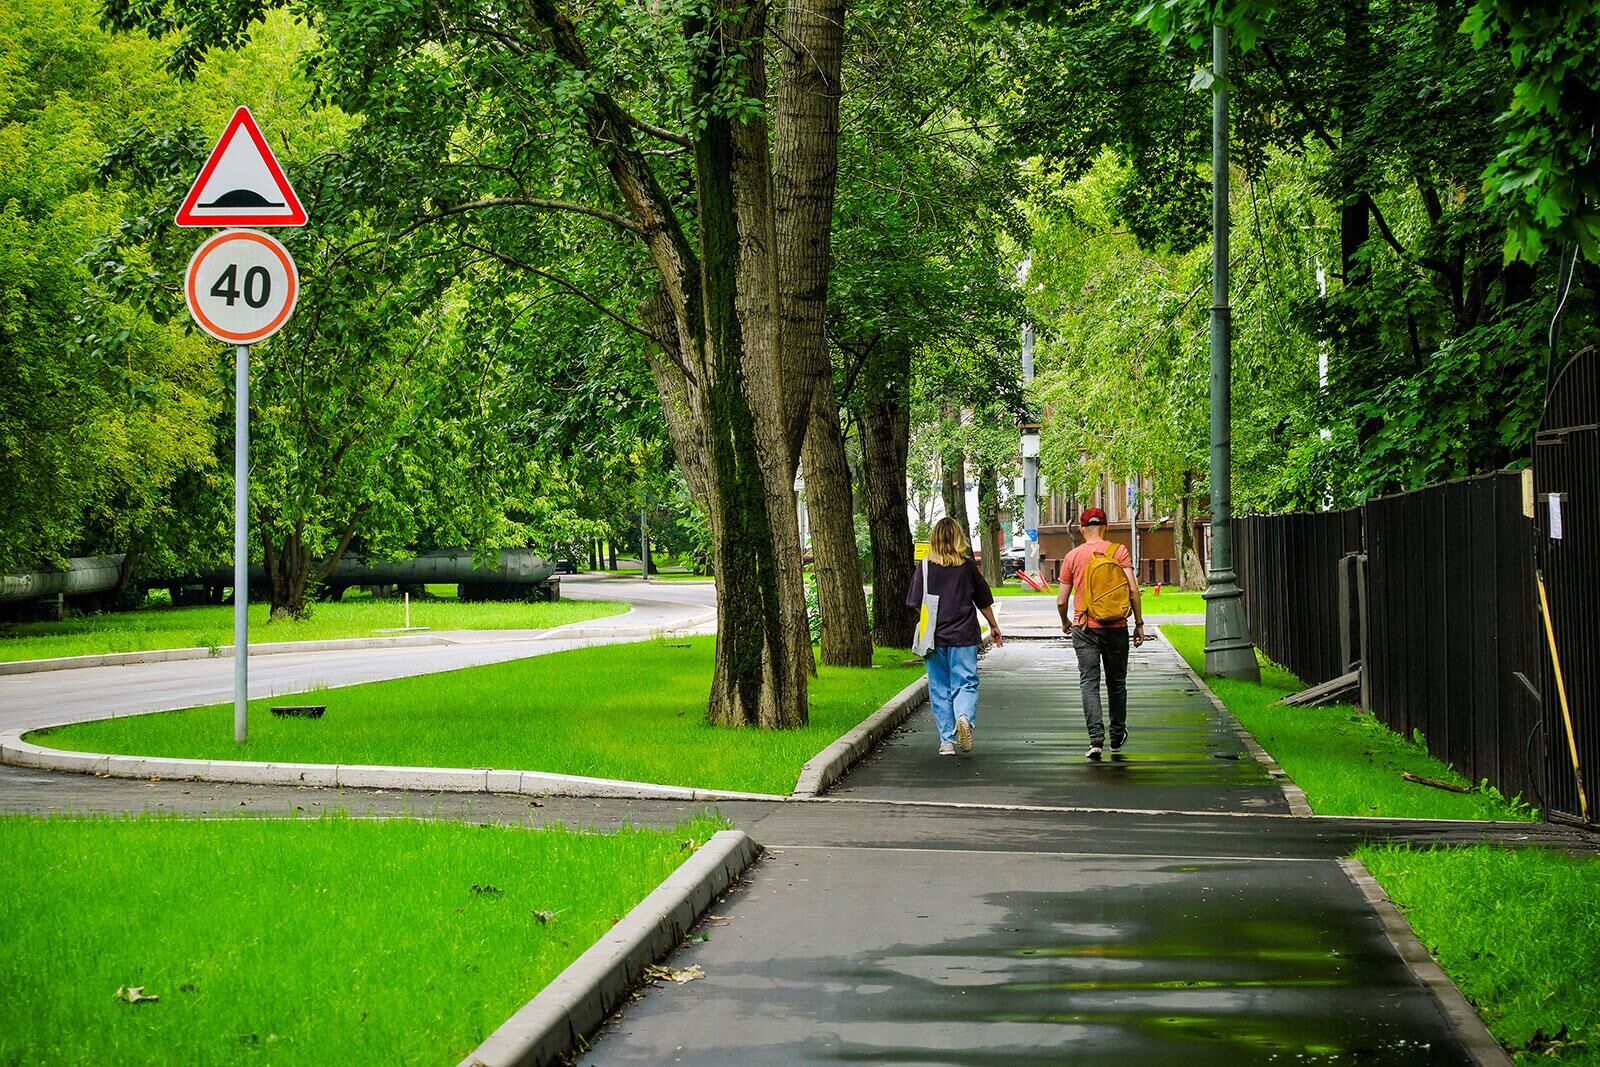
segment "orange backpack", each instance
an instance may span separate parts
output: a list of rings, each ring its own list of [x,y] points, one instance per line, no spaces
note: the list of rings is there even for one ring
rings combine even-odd
[[[1116,544],[1108,543],[1105,551],[1091,550],[1085,574],[1084,589],[1085,593],[1083,609],[1089,617],[1102,624],[1111,624],[1124,621],[1132,614],[1131,596],[1125,570],[1115,559]]]

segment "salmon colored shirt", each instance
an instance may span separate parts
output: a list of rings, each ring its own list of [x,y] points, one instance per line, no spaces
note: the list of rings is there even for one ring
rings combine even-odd
[[[1106,624],[1087,616],[1083,606],[1087,596],[1086,578],[1090,553],[1112,551],[1116,562],[1124,568],[1132,569],[1131,554],[1126,546],[1102,540],[1098,542],[1087,542],[1072,549],[1063,560],[1060,570],[1060,584],[1064,587],[1070,586],[1073,591],[1073,603],[1075,610],[1075,625],[1090,628],[1127,628],[1127,620]]]

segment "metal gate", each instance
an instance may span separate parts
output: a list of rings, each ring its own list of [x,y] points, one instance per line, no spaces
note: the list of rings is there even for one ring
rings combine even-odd
[[[1544,748],[1546,753],[1547,809],[1552,815],[1600,821],[1596,808],[1600,784],[1600,349],[1591,348],[1577,354],[1562,371],[1548,399],[1534,448],[1536,556],[1544,580],[1566,694],[1571,730],[1588,810],[1584,813],[1568,730],[1548,644],[1543,658]]]

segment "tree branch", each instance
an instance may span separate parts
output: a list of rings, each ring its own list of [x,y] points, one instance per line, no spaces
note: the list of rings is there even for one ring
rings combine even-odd
[[[606,306],[598,299],[567,279],[517,258],[470,242],[464,242],[465,246],[509,267],[546,279],[568,294],[577,297],[628,330],[665,349],[670,348],[656,334],[618,314]],[[686,376],[690,375],[687,368],[683,368]]]
[[[447,217],[485,208],[508,206],[517,207],[528,207],[579,214],[602,220],[636,235],[641,233],[641,228],[632,220],[610,211],[584,204],[569,201],[522,197],[490,197],[442,209],[418,220],[413,227]]]
[[[694,148],[694,140],[688,136],[669,129],[652,124],[631,114],[624,112],[627,122],[636,129],[648,135],[685,148]]]

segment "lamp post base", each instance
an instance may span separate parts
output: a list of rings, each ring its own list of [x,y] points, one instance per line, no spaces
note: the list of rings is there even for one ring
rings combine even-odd
[[[1259,682],[1260,674],[1254,647],[1247,634],[1242,603],[1242,591],[1237,584],[1235,574],[1229,570],[1208,574],[1208,588],[1202,595],[1206,604],[1205,653],[1205,675]]]

